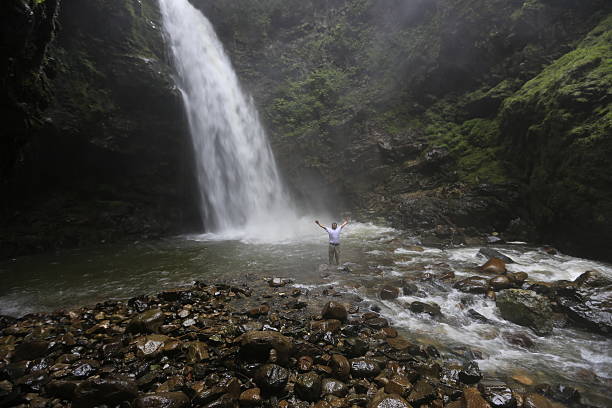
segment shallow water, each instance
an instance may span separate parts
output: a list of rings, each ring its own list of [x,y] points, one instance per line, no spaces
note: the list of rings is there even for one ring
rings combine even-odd
[[[501,319],[493,301],[424,282],[416,282],[421,290],[418,296],[403,296],[393,301],[380,301],[377,296],[379,286],[424,272],[453,271],[457,277],[475,274],[474,268],[485,260],[477,256],[478,248],[465,247],[450,249],[424,248],[423,252],[409,249],[419,240],[398,231],[369,224],[353,223],[343,233],[342,257],[351,271],[332,269],[321,274],[318,267],[327,261],[326,233],[310,222],[303,221],[277,234],[248,237],[238,232],[221,235],[192,235],[152,242],[142,242],[118,246],[109,245],[86,249],[26,257],[0,263],[0,314],[19,316],[28,313],[82,305],[113,298],[125,298],[190,284],[194,281],[254,280],[275,276],[293,278],[296,286],[307,289],[328,286],[360,296],[362,309],[377,304],[382,312],[405,336],[422,343],[435,345],[448,356],[463,360],[467,349],[483,356],[476,361],[489,378],[501,379],[521,388],[510,377],[524,374],[538,383],[563,383],[577,388],[582,392],[584,402],[603,407],[612,405],[609,388],[612,384],[612,341],[604,337],[573,329],[555,329],[550,337],[537,337],[527,329]],[[612,266],[559,254],[554,256],[524,244],[495,247],[516,261],[508,266],[509,271],[526,271],[531,279],[547,281],[562,279],[573,280],[586,270],[596,269],[612,276]],[[415,300],[438,303],[444,316],[438,319],[410,312],[406,305]],[[522,333],[535,343],[531,351],[510,344],[505,338],[508,333]],[[476,322],[466,313],[470,307],[489,319],[488,323]],[[462,309],[461,302],[467,296],[473,303]]]

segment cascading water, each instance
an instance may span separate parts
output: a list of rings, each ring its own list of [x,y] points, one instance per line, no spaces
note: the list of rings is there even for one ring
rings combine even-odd
[[[251,99],[242,91],[237,77],[211,24],[204,15],[186,0],[159,0],[165,32],[174,60],[190,126],[191,135],[196,157],[197,173],[201,198],[201,215],[208,230],[227,234],[249,231],[255,234],[280,217],[293,217],[285,194],[271,149]]]

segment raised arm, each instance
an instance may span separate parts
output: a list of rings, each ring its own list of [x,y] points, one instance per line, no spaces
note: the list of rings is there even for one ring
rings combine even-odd
[[[340,227],[342,228],[346,226],[348,223],[349,225],[349,218],[347,218],[349,217],[345,218],[343,223],[342,223]]]
[[[318,220],[315,220],[315,223],[320,227],[325,230],[327,230],[327,229],[324,225],[320,224]]]

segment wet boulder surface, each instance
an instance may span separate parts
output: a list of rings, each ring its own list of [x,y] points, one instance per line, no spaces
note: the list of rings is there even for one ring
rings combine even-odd
[[[197,282],[194,286],[121,301],[109,301],[81,309],[34,315],[7,321],[0,338],[0,406],[73,407],[206,407],[211,408],[260,407],[307,407],[313,404],[319,408],[375,407],[379,408],[480,407],[518,408],[517,401],[527,400],[534,404],[553,404],[552,399],[580,407],[580,395],[570,387],[542,385],[527,390],[500,383],[490,387],[473,358],[456,365],[456,356],[450,362],[432,345],[418,345],[404,337],[376,312],[360,312],[358,307],[335,294],[332,302],[325,295],[310,297],[300,293],[299,299],[308,305],[299,309],[288,308],[287,304],[294,300],[285,294],[278,295],[266,284],[252,286],[220,284],[210,285]],[[262,304],[267,305],[265,313],[248,313]],[[332,319],[333,325],[316,324]]]

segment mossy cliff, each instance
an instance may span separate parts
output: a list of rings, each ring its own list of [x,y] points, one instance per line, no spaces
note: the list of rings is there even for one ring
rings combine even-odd
[[[9,68],[22,77],[17,81],[7,77],[14,96],[10,105],[1,107],[9,121],[8,133],[12,144],[5,152],[9,157],[3,162],[2,187],[6,193],[2,211],[2,256],[69,246],[84,245],[121,239],[137,239],[175,233],[187,222],[197,224],[191,193],[190,145],[179,93],[172,80],[172,68],[167,64],[156,0],[135,1],[71,0],[37,2],[15,1],[3,4],[2,9],[20,17],[29,24],[28,34],[19,44],[12,44],[22,53],[17,59],[10,57]],[[3,35],[6,44],[16,38],[6,31]]]
[[[304,201],[318,202],[325,195],[338,207],[369,217],[384,215],[397,226],[420,229],[433,240],[450,237],[457,242],[480,232],[502,231],[507,239],[546,240],[573,252],[606,257],[605,245],[612,237],[611,165],[604,159],[610,148],[609,1],[492,0],[381,1],[365,0],[287,1],[193,0],[214,23],[243,81],[258,102],[280,162],[297,195]]]

